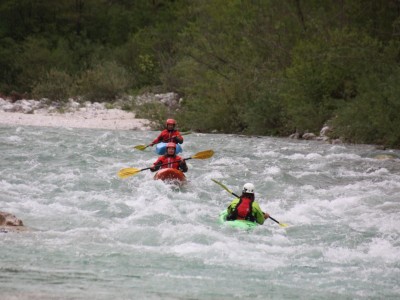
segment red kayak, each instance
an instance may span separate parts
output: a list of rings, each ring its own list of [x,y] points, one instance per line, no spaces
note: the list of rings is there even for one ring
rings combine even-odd
[[[185,183],[186,181],[186,177],[182,171],[172,168],[163,168],[165,169],[161,169],[155,174],[154,179],[157,180],[159,179],[169,183],[176,183],[180,185]]]

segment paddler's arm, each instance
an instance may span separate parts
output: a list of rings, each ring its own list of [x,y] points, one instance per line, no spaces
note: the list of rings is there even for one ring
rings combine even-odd
[[[256,218],[256,222],[261,225],[264,223],[265,219],[266,219],[270,216],[269,215],[263,212],[260,207],[258,203],[257,202],[253,202],[252,211],[253,209],[253,214],[254,214]]]
[[[151,172],[154,172],[160,169],[162,163],[159,158],[153,165],[150,169]]]
[[[236,216],[232,216],[232,215],[234,212],[235,208],[239,202],[240,200],[241,199],[237,198],[233,200],[230,204],[227,209],[227,218],[225,219],[230,220],[235,220],[236,218]]]
[[[238,203],[240,199],[239,198],[235,198],[230,204],[227,209],[227,211],[228,215],[233,212]]]
[[[183,143],[183,138],[178,130],[177,132],[176,130],[175,136],[173,138],[174,141],[177,145],[178,143],[181,144]]]
[[[150,145],[152,146],[159,143],[163,138],[163,130],[158,136],[158,137],[154,139],[152,143]]]

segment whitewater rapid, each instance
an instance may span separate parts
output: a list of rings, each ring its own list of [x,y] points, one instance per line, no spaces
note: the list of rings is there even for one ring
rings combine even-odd
[[[0,209],[16,215],[31,230],[21,233],[0,233],[0,287],[3,299],[201,299],[396,299],[400,297],[400,244],[399,233],[400,151],[384,151],[394,159],[381,160],[374,158],[382,152],[369,145],[339,145],[265,137],[245,137],[233,135],[195,133],[185,136],[183,158],[211,148],[216,154],[208,160],[188,160],[188,184],[179,191],[153,178],[151,171],[144,171],[124,180],[117,178],[117,171],[126,167],[144,168],[150,166],[158,156],[150,149],[138,152],[132,146],[150,143],[159,132],[0,126]],[[213,177],[238,194],[244,183],[251,182],[256,186],[256,197],[261,207],[276,219],[289,225],[286,229],[269,220],[250,232],[229,228],[218,223],[218,214],[232,201],[232,196],[213,182]]]

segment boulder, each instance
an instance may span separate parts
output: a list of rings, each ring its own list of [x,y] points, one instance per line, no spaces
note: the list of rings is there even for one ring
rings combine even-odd
[[[305,132],[302,136],[302,139],[307,140],[314,140],[316,139],[316,135],[313,133],[306,132],[306,134]]]
[[[6,233],[10,231],[24,231],[27,229],[23,224],[22,220],[18,219],[16,216],[9,213],[0,211],[0,232],[5,233]]]

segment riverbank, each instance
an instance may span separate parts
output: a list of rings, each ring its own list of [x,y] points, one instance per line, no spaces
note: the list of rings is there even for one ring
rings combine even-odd
[[[136,118],[134,112],[128,112],[118,108],[107,109],[103,103],[86,103],[82,105],[71,101],[64,111],[60,112],[56,107],[50,106],[43,106],[39,101],[31,100],[22,100],[12,103],[4,99],[0,99],[0,124],[18,126],[39,126],[54,127],[77,128],[110,129],[108,130],[150,130],[150,120]]]

